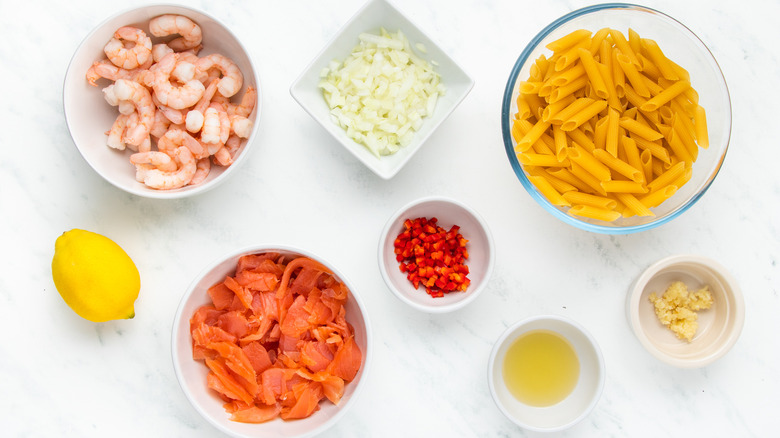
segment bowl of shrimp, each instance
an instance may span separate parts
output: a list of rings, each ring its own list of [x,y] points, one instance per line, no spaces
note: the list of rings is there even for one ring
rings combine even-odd
[[[248,157],[256,136],[260,112],[260,87],[256,69],[245,47],[223,22],[197,9],[173,5],[151,5],[121,12],[105,20],[83,39],[70,61],[63,86],[63,104],[67,126],[77,149],[90,167],[112,185],[138,196],[165,199],[181,198],[210,190],[226,180]]]

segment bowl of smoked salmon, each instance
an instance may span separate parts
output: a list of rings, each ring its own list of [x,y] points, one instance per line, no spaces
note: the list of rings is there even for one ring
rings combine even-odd
[[[494,242],[486,221],[472,208],[457,200],[444,197],[425,197],[410,202],[397,210],[387,221],[380,237],[378,248],[378,257],[380,272],[387,286],[397,298],[415,309],[431,313],[444,313],[462,308],[476,299],[486,287],[493,269],[494,259]]]
[[[227,25],[202,11],[185,6],[167,5],[149,5],[120,12],[106,19],[84,38],[71,59],[63,85],[63,105],[67,125],[75,146],[90,167],[108,182],[118,188],[138,196],[166,199],[179,198],[203,193],[222,183],[246,161],[257,134],[260,111],[260,82],[249,53]]]
[[[363,303],[348,280],[334,267],[320,257],[296,247],[260,245],[241,249],[220,258],[196,277],[183,296],[174,320],[172,340],[173,365],[180,386],[195,410],[220,431],[235,437],[309,437],[320,433],[334,425],[355,402],[362,387],[371,357],[371,329]]]

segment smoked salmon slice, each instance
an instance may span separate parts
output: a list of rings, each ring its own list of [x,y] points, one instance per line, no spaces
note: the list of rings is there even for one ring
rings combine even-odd
[[[241,256],[237,263],[235,274],[212,286],[207,291],[212,303],[199,307],[189,319],[194,360],[203,360],[208,370],[206,385],[225,401],[224,408],[232,421],[258,423],[278,418],[289,420],[305,418],[319,410],[321,402],[338,404],[344,395],[345,387],[358,373],[363,360],[362,352],[355,341],[353,327],[347,322],[345,305],[349,297],[349,290],[322,264],[306,257],[289,258],[273,252]]]

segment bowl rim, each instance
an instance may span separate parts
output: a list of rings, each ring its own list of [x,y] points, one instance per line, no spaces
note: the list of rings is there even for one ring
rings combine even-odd
[[[204,10],[195,6],[163,2],[125,8],[111,14],[92,27],[77,45],[68,62],[62,82],[61,105],[67,129],[73,143],[82,158],[93,171],[104,181],[128,194],[151,199],[179,199],[197,195],[207,192],[223,183],[242,163],[248,159],[248,154],[253,148],[249,147],[257,141],[262,113],[262,89],[257,66],[253,58],[252,53],[224,21]],[[244,153],[240,154],[233,163],[216,178],[204,184],[184,190],[159,190],[143,187],[144,190],[136,190],[129,187],[125,187],[103,176],[103,172],[99,170],[87,158],[73,136],[72,120],[68,116],[67,107],[69,101],[73,99],[70,95],[67,85],[70,75],[75,74],[72,67],[77,56],[87,43],[97,32],[101,28],[111,21],[126,14],[151,8],[176,9],[188,10],[207,17],[222,27],[227,34],[231,35],[247,58],[252,71],[252,75],[257,93],[257,97],[254,110],[256,114],[251,132],[244,147]]]
[[[330,269],[350,290],[350,298],[354,300],[360,310],[364,323],[367,350],[363,352],[364,358],[364,364],[361,370],[362,374],[360,380],[355,383],[355,389],[351,396],[332,417],[319,426],[298,436],[298,438],[312,437],[321,433],[335,425],[349,410],[357,401],[365,386],[370,373],[373,355],[373,334],[368,310],[359,294],[354,292],[353,283],[337,268],[318,254],[294,245],[279,244],[271,242],[249,245],[225,252],[208,262],[198,273],[189,284],[182,295],[178,304],[171,327],[170,353],[173,370],[180,388],[189,403],[202,418],[219,430],[234,437],[244,437],[212,417],[196,402],[181,372],[182,366],[177,353],[180,347],[177,337],[177,331],[184,319],[183,312],[188,301],[196,291],[196,287],[216,266],[229,259],[245,254],[274,250],[295,253],[311,258],[318,261]]]
[[[744,327],[745,315],[744,297],[740,287],[731,273],[720,263],[708,257],[695,254],[686,253],[667,256],[649,265],[635,280],[630,287],[626,303],[628,321],[638,341],[652,356],[665,363],[681,368],[700,368],[711,364],[729,352],[739,338]],[[669,355],[663,350],[656,348],[642,328],[639,315],[639,303],[643,292],[648,282],[662,270],[681,263],[692,263],[704,267],[722,280],[729,287],[724,293],[734,299],[734,308],[729,307],[728,318],[734,321],[733,328],[727,335],[725,340],[713,354],[697,359],[681,359]]]
[[[695,204],[709,188],[714,181],[722,166],[729,148],[733,125],[730,93],[722,69],[707,45],[688,27],[673,17],[653,8],[631,3],[604,3],[581,8],[568,13],[556,19],[541,30],[524,48],[514,65],[509,76],[502,99],[501,114],[502,134],[505,150],[515,174],[531,197],[542,207],[563,222],[583,230],[603,234],[629,234],[655,228],[666,223],[679,216]],[[509,123],[511,117],[512,99],[515,84],[522,68],[528,60],[534,48],[540,44],[542,40],[560,26],[578,17],[610,9],[627,9],[648,12],[668,20],[684,29],[697,41],[710,57],[717,73],[722,82],[726,100],[728,104],[726,109],[728,125],[723,152],[714,170],[701,190],[664,217],[640,225],[612,226],[589,223],[578,219],[558,209],[547,201],[531,183],[515,156]]]
[[[515,424],[527,430],[538,432],[558,432],[569,428],[580,422],[590,414],[598,403],[602,395],[606,380],[606,366],[602,351],[594,336],[580,323],[569,317],[556,314],[538,314],[521,319],[510,325],[504,330],[494,343],[490,353],[487,370],[487,374],[489,390],[494,402],[504,416]],[[523,326],[539,320],[556,321],[569,325],[578,331],[587,339],[594,351],[598,367],[598,380],[594,394],[583,411],[571,421],[554,427],[540,427],[527,424],[519,421],[509,413],[498,397],[494,381],[494,371],[498,353],[502,346],[514,331]]]
[[[386,221],[381,233],[378,246],[378,262],[380,273],[387,287],[399,300],[420,311],[431,313],[446,313],[460,309],[475,300],[486,288],[493,271],[495,262],[495,246],[493,238],[487,223],[481,215],[474,209],[462,202],[450,197],[444,196],[431,195],[415,199],[401,206]],[[390,279],[389,273],[385,266],[385,261],[397,263],[386,257],[388,253],[385,246],[386,239],[390,234],[390,228],[406,211],[415,206],[433,202],[441,202],[454,205],[472,216],[481,227],[486,237],[485,245],[488,249],[488,256],[482,283],[460,300],[447,305],[439,306],[425,305],[411,300],[395,287]]]

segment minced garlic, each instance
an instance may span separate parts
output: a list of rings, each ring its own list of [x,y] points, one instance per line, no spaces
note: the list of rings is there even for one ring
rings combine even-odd
[[[696,311],[709,309],[714,301],[707,285],[695,292],[690,292],[683,281],[674,281],[659,299],[655,293],[651,293],[649,299],[654,305],[656,314],[662,324],[668,327],[681,339],[691,341],[698,327]]]

